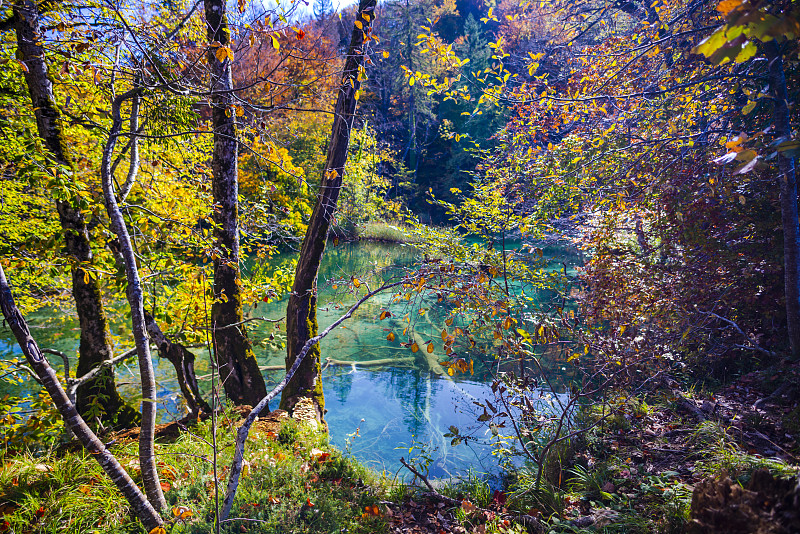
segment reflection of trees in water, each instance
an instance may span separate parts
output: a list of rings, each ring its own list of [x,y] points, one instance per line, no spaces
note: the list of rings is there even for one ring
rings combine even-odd
[[[327,245],[320,271],[320,280],[326,280],[330,278],[337,278],[348,277],[355,274],[362,275],[368,271],[394,266],[406,265],[414,261],[414,255],[409,248],[405,248],[394,244],[366,242],[355,242],[351,243],[344,243],[337,246]]]
[[[385,389],[387,396],[394,396],[399,400],[404,412],[404,422],[410,433],[419,436],[425,434],[430,422],[430,402],[438,393],[441,388],[440,381],[431,377],[430,373],[426,371],[391,368],[382,373],[374,373],[370,379]]]
[[[329,395],[332,389],[341,405],[345,405],[352,389],[354,373],[351,368],[334,367],[328,371],[328,375],[324,381],[325,389],[325,394]]]

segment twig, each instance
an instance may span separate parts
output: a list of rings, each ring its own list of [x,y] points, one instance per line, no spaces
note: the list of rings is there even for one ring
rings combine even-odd
[[[65,378],[68,382],[70,379],[70,368],[69,359],[67,354],[61,351],[54,349],[46,348],[41,350],[43,353],[55,355],[59,356],[63,360]]]
[[[275,323],[283,321],[286,318],[282,317],[277,319],[272,319],[264,317],[251,317],[238,322],[229,324],[224,326],[217,326],[216,329],[217,331],[238,326],[249,322],[256,321],[261,321]]]
[[[736,330],[750,345],[743,345],[735,344],[735,348],[753,350],[772,357],[777,357],[778,355],[773,352],[763,348],[753,341],[742,329],[737,323],[730,319],[724,317],[712,312],[700,312],[718,319],[728,324]]]

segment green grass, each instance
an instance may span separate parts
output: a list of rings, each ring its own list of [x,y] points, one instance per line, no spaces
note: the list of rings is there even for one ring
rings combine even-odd
[[[235,519],[222,524],[222,532],[283,533],[324,533],[337,532],[362,533],[385,532],[387,528],[383,515],[364,514],[364,507],[379,506],[386,491],[374,474],[327,445],[325,436],[289,421],[279,433],[280,439],[251,432],[245,457],[248,462],[231,515]],[[89,534],[100,533],[142,533],[144,528],[131,514],[126,502],[93,459],[83,451],[59,454],[49,451],[36,457],[29,454],[4,458],[0,476],[0,530],[12,532]],[[164,517],[171,519],[171,533],[208,533],[214,531],[215,499],[210,423],[203,423],[173,443],[157,445],[158,465],[169,509],[164,511]],[[220,452],[218,463],[220,504],[223,499],[228,466],[233,448],[232,422],[222,420],[217,436]],[[140,486],[141,480],[137,468],[137,444],[130,443],[112,450]],[[184,522],[173,519],[172,508],[186,505],[192,516]]]
[[[375,222],[369,222],[365,224],[357,227],[356,234],[357,238],[363,240],[402,243],[412,243],[416,241],[405,226],[399,223]]]

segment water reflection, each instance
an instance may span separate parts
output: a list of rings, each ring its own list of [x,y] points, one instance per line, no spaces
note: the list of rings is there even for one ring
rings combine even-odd
[[[451,448],[449,438],[444,437],[451,425],[465,432],[476,425],[477,409],[473,402],[493,397],[487,384],[476,379],[487,375],[485,367],[473,377],[451,379],[433,375],[422,358],[415,360],[409,350],[386,340],[386,329],[403,330],[399,318],[378,321],[381,308],[389,307],[391,295],[383,294],[366,303],[351,319],[322,341],[322,358],[363,362],[392,359],[394,363],[379,367],[329,366],[322,373],[331,443],[376,469],[394,473],[400,470],[399,459],[428,454],[431,458],[430,473],[431,477],[448,477],[472,468],[480,472],[491,472],[497,463],[489,446],[471,442]],[[413,253],[408,247],[370,243],[353,243],[328,248],[320,274],[319,317],[321,330],[340,317],[355,298],[335,290],[324,281],[334,278],[349,278],[352,274],[405,265],[413,260]],[[54,347],[74,357],[77,352],[79,332],[75,318],[61,313],[41,311],[29,317],[31,324],[43,326],[32,331],[42,347]],[[154,357],[161,421],[175,420],[185,412],[171,363]],[[284,333],[271,324],[260,324],[250,331],[261,366],[283,365],[286,351],[279,343]],[[132,401],[140,398],[138,372],[135,359],[118,370],[118,386],[121,394]],[[437,337],[447,312],[432,305],[424,324],[418,325],[424,338]],[[196,363],[201,388],[206,394],[210,388],[210,366],[208,352],[198,348]],[[285,301],[279,301],[248,310],[253,315],[278,318],[285,314]],[[0,331],[0,357],[21,356],[7,328]],[[29,381],[19,386],[0,385],[0,394],[24,395],[35,385]],[[265,372],[268,383],[277,383],[283,376],[282,370]],[[272,334],[277,334],[276,342],[261,344]],[[473,436],[485,440],[485,430],[481,429]],[[564,258],[564,250],[548,251],[560,255],[559,261]]]

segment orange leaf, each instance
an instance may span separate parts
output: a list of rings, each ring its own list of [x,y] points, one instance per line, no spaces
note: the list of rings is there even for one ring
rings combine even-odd
[[[183,520],[191,518],[193,514],[189,508],[185,506],[177,506],[172,509],[173,516],[177,518]]]

